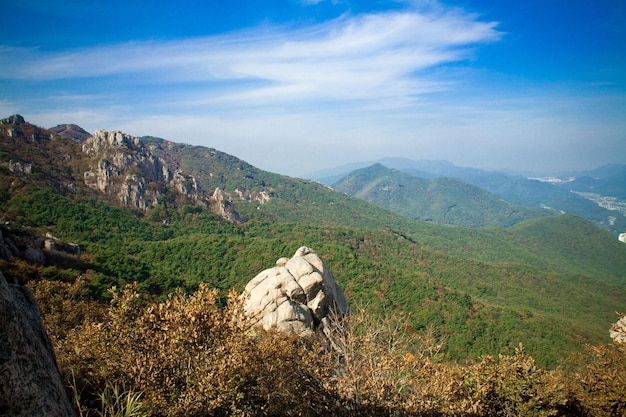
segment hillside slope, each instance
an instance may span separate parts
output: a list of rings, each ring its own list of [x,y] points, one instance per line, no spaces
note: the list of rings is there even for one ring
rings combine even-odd
[[[545,208],[582,217],[609,231],[616,237],[626,229],[626,201],[623,196],[626,192],[625,177],[626,165],[611,165],[591,171],[566,173],[558,177],[563,178],[561,183],[547,182],[521,175],[456,166],[448,161],[414,160],[403,158],[382,158],[377,161],[355,163],[310,175],[324,184],[333,184],[354,170],[367,167],[377,163],[418,178],[429,179],[444,177],[455,178],[478,187],[503,198],[514,204],[531,208]],[[577,180],[569,181],[572,177]]]
[[[503,199],[484,190],[453,178],[441,177],[430,179],[419,178],[385,167],[379,163],[370,167],[356,170],[333,185],[335,189],[412,219],[421,220],[443,225],[456,225],[476,228],[485,227],[507,227],[525,220],[552,215],[548,210],[534,209],[514,205]]]

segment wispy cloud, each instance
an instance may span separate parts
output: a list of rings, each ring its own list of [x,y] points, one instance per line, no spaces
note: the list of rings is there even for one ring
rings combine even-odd
[[[510,70],[494,64],[494,52],[509,52],[498,24],[434,0],[398,0],[375,3],[383,8],[393,3],[394,10],[359,14],[351,13],[320,23],[295,19],[291,24],[259,26],[214,36],[190,38],[139,40],[88,47],[59,50],[0,45],[0,109],[4,115],[20,112],[30,121],[44,126],[74,122],[91,131],[102,128],[119,129],[135,135],[153,135],[176,141],[214,147],[268,170],[292,175],[357,160],[373,160],[385,155],[450,160],[458,164],[488,167],[553,167],[559,162],[589,167],[610,162],[623,163],[626,157],[624,143],[626,98],[621,86],[604,85],[582,86],[552,75],[545,80],[525,77],[524,68]],[[350,0],[292,0],[299,10],[350,10]],[[505,15],[498,15],[513,29]],[[525,33],[511,33],[512,39]]]
[[[497,41],[502,34],[496,30],[496,23],[478,21],[474,16],[458,13],[422,14],[415,12],[389,12],[354,16],[347,16],[306,28],[266,27],[261,30],[236,32],[225,35],[172,41],[143,41],[65,51],[43,51],[35,49],[0,48],[0,79],[49,81],[70,79],[132,77],[134,82],[157,85],[199,83],[206,89],[215,89],[212,100],[248,100],[266,103],[311,99],[334,100],[360,100],[401,99],[443,88],[443,84],[423,74],[429,68],[470,58],[472,47],[479,43]]]

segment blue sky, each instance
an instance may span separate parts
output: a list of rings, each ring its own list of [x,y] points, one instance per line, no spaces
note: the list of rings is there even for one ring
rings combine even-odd
[[[529,0],[516,2],[477,0],[352,1],[348,0],[185,1],[177,3],[161,1],[75,0],[58,1],[24,0],[2,4],[4,20],[0,28],[0,116],[20,113],[30,122],[46,127],[73,122],[92,132],[98,129],[120,130],[137,136],[152,135],[174,141],[217,148],[268,171],[297,176],[347,163],[395,156],[416,159],[446,159],[458,165],[492,169],[515,169],[543,173],[594,168],[609,163],[626,163],[626,3],[622,0]]]

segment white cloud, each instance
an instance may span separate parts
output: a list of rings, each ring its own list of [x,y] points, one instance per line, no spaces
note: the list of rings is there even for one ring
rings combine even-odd
[[[495,23],[477,21],[471,16],[455,13],[426,15],[415,12],[389,12],[344,17],[310,27],[295,29],[276,27],[217,36],[171,41],[155,41],[135,42],[58,52],[10,48],[0,49],[0,78],[43,81],[108,77],[114,79],[132,76],[135,82],[158,86],[191,83],[201,83],[206,91],[214,91],[211,100],[248,100],[266,104],[297,100],[365,100],[396,99],[401,103],[404,98],[441,88],[441,84],[419,73],[434,66],[467,59],[470,47],[478,43],[496,41],[500,36]]]
[[[7,93],[0,102],[4,115],[20,112],[31,122],[47,127],[62,123],[77,123],[90,132],[100,128],[122,130],[135,135],[153,135],[176,141],[217,148],[270,171],[296,175],[352,161],[377,159],[383,156],[403,156],[415,159],[448,159],[458,164],[498,168],[507,165],[529,163],[548,165],[561,158],[565,161],[625,159],[623,143],[625,125],[618,110],[625,108],[623,96],[608,104],[604,95],[592,103],[571,95],[563,97],[552,91],[529,91],[507,86],[495,97],[480,84],[468,88],[473,70],[452,65],[473,59],[473,49],[501,38],[496,23],[480,21],[476,16],[445,8],[433,0],[415,0],[416,8],[412,11],[349,15],[309,27],[269,26],[217,36],[168,41],[143,41],[62,51],[0,47],[0,82]]]

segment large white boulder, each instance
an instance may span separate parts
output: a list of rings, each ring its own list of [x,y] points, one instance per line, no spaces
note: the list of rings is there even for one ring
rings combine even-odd
[[[275,267],[262,271],[246,285],[244,295],[244,314],[253,321],[254,325],[267,330],[273,329],[306,337],[314,335],[317,330],[327,333],[331,315],[341,317],[348,313],[348,304],[342,291],[336,283],[331,272],[324,264],[322,260],[312,249],[303,246],[299,248],[291,259],[281,258],[277,261]]]

